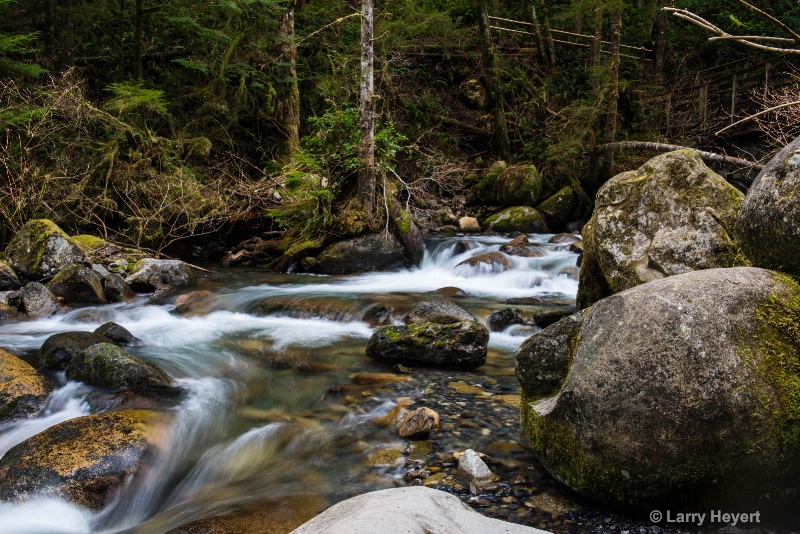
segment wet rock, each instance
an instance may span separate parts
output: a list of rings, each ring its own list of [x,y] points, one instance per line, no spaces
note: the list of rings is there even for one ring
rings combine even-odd
[[[571,316],[531,338],[518,350],[518,374],[522,388],[522,426],[535,452],[555,478],[582,494],[613,505],[642,510],[690,504],[699,509],[749,507],[776,508],[800,496],[800,426],[792,414],[800,413],[800,366],[796,357],[800,348],[800,287],[790,277],[761,269],[739,267],[695,271],[650,282],[599,301],[581,315]],[[554,396],[548,396],[562,376],[563,384]]]
[[[477,218],[471,217],[466,216],[459,219],[459,227],[460,231],[467,233],[471,233],[480,232],[481,228]]]
[[[199,290],[184,294],[177,297],[174,303],[174,312],[184,317],[189,317],[202,316],[206,315],[213,310],[216,303],[216,297],[211,291],[203,290]]]
[[[408,264],[404,252],[403,244],[392,234],[369,234],[336,243],[326,248],[317,258],[319,262],[319,272],[326,274],[345,274],[365,272],[393,270]]]
[[[743,195],[705,165],[695,151],[682,150],[661,155],[650,160],[637,170],[619,174],[607,182],[598,192],[593,216],[583,231],[584,255],[581,266],[577,300],[579,310],[609,295],[650,281],[695,270],[742,265],[744,260],[739,253],[739,247],[734,238],[736,218],[742,205]]]
[[[581,241],[580,237],[572,233],[561,233],[555,235],[548,240],[548,243],[555,244],[572,244],[577,243]]]
[[[39,350],[38,357],[39,365],[44,368],[55,369],[66,369],[70,361],[78,355],[82,351],[94,345],[104,343],[108,343],[109,339],[97,333],[91,332],[75,331],[77,332],[67,332],[55,334],[47,338]]]
[[[50,292],[67,304],[102,304],[106,302],[100,276],[90,268],[82,264],[70,264],[58,273],[47,285]]]
[[[504,303],[515,305],[540,305],[544,302],[540,298],[536,297],[520,297],[516,298],[507,299]]]
[[[456,255],[461,254],[472,249],[476,248],[476,244],[469,240],[463,239],[456,242],[453,249],[453,254]]]
[[[490,231],[509,233],[513,232],[536,233],[549,233],[549,228],[543,217],[534,208],[527,206],[518,206],[508,208],[486,219],[484,224]]]
[[[493,273],[499,273],[507,270],[512,267],[511,261],[503,254],[499,252],[489,252],[468,258],[457,265],[456,267],[469,266],[482,272]]]
[[[431,432],[438,429],[439,425],[439,415],[433,410],[426,407],[416,409],[412,412],[401,426],[399,430],[400,437],[408,439],[426,439]]]
[[[30,221],[16,233],[6,249],[6,260],[17,273],[31,279],[37,279],[54,275],[69,264],[86,262],[86,257],[83,251],[52,221],[45,219],[39,219]]]
[[[396,431],[401,427],[408,417],[410,413],[406,407],[400,404],[398,404],[391,409],[385,416],[376,419],[377,424],[390,428]]]
[[[27,284],[20,290],[24,309],[27,314],[32,317],[46,317],[54,314],[61,310],[61,306],[54,295],[43,285],[37,282],[32,282]]]
[[[136,294],[131,287],[120,274],[112,273],[104,278],[104,297],[110,302],[124,302],[136,298]]]
[[[434,532],[438,534],[482,534],[493,533],[516,534],[545,534],[543,531],[482,516],[469,508],[456,497],[445,492],[421,486],[414,486],[369,492],[338,503],[291,533],[294,534],[332,534],[336,533],[361,534],[373,534],[379,532],[411,532],[415,533]]]
[[[387,449],[374,452],[368,455],[365,461],[366,466],[376,467],[393,466],[398,464],[402,457],[402,451],[394,449]]]
[[[419,323],[425,323],[448,324],[464,321],[479,321],[476,317],[462,308],[450,302],[441,300],[419,302],[407,315],[404,319],[404,324]]]
[[[106,322],[95,330],[94,333],[103,336],[113,343],[122,346],[136,347],[143,346],[143,342],[129,331],[120,325],[114,322]]]
[[[473,449],[467,449],[458,461],[458,474],[464,481],[468,483],[473,493],[477,492],[476,490],[491,484],[497,481],[498,477],[490,470],[486,464]]]
[[[364,314],[361,320],[373,327],[384,326],[391,324],[391,309],[385,305],[376,305],[369,308]]]
[[[131,273],[125,280],[136,292],[153,292],[164,286],[176,287],[181,286],[192,286],[195,282],[195,277],[188,265],[179,260],[163,260],[148,258],[138,262]]]
[[[522,234],[515,237],[506,244],[512,247],[517,247],[529,244],[530,242],[527,236]]]
[[[119,411],[81,417],[57,424],[26,440],[9,450],[0,461],[0,501],[23,502],[35,496],[54,496],[96,510],[102,508],[109,496],[118,489],[135,473],[148,442],[147,430],[156,420],[156,413],[144,411]]]
[[[111,343],[101,343],[93,345],[82,351],[70,361],[67,367],[67,377],[71,380],[76,380],[102,387],[119,389],[149,387],[169,387],[172,380],[160,368],[133,355],[118,346]]]
[[[395,363],[467,370],[477,368],[485,363],[489,333],[483,325],[474,321],[463,321],[458,323],[446,324],[424,323],[413,323],[406,326],[381,328],[372,335],[367,346],[366,354],[370,358],[390,364]]]
[[[505,330],[509,325],[516,324],[525,324],[526,320],[518,308],[507,308],[493,313],[488,316],[487,321],[490,330],[495,332]]]
[[[42,408],[51,389],[49,382],[31,366],[4,349],[0,349],[0,424],[11,420],[30,417],[37,414]]]
[[[424,480],[428,478],[431,474],[429,470],[422,468],[409,471],[405,473],[403,478],[408,482],[410,482],[416,479]]]
[[[481,395],[486,393],[482,388],[459,381],[453,381],[448,383],[448,386],[460,394]]]
[[[544,328],[553,324],[564,318],[569,316],[576,312],[574,309],[554,309],[550,308],[548,309],[540,309],[533,312],[532,315],[533,322],[539,327]]]
[[[499,250],[501,252],[512,256],[527,257],[539,257],[543,254],[524,246],[520,246],[502,245]]]
[[[25,316],[12,307],[2,303],[0,303],[0,324],[11,322],[18,322],[24,320]]]
[[[410,380],[412,377],[405,375],[398,375],[390,373],[357,373],[350,377],[356,385],[367,385],[378,386],[396,382],[402,382]]]
[[[17,275],[12,268],[7,262],[0,260],[0,291],[13,290],[19,289],[22,285]]]
[[[748,191],[736,221],[736,230],[743,252],[757,266],[774,269],[800,276],[800,260],[794,252],[800,247],[800,207],[796,201],[800,196],[800,138],[797,138],[775,155],[759,174]]]
[[[573,189],[569,186],[565,186],[546,200],[536,206],[536,210],[541,214],[549,226],[553,228],[562,228],[570,220],[578,206],[577,197]]]
[[[453,297],[459,297],[468,296],[467,292],[460,288],[452,286],[449,286],[441,288],[435,290],[434,293],[439,295]]]

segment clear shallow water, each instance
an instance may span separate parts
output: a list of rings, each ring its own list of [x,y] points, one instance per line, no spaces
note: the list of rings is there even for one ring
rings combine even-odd
[[[327,393],[332,386],[351,383],[351,373],[387,371],[364,356],[365,346],[374,329],[360,319],[375,304],[389,307],[395,323],[420,299],[442,298],[432,292],[443,287],[458,287],[468,294],[452,300],[484,320],[493,311],[510,306],[503,301],[517,297],[536,297],[562,305],[574,300],[577,289],[575,258],[564,246],[542,245],[536,258],[509,257],[513,268],[499,274],[459,264],[471,256],[497,250],[508,240],[499,236],[434,240],[418,268],[395,272],[333,277],[220,270],[202,280],[198,288],[213,291],[216,300],[207,314],[195,317],[176,316],[170,303],[151,305],[140,303],[77,309],[51,318],[0,327],[0,346],[34,362],[34,354],[50,334],[75,330],[89,331],[110,320],[121,324],[145,343],[131,352],[162,367],[186,392],[180,399],[162,407],[170,419],[152,458],[102,510],[95,513],[53,498],[34,499],[22,505],[0,504],[0,522],[3,532],[163,532],[190,521],[224,513],[256,501],[314,493],[330,501],[379,487],[380,481],[369,482],[364,466],[365,445],[387,440],[387,434],[368,421],[392,408],[391,398],[367,414],[357,405],[345,405]],[[0,426],[0,455],[30,436],[60,422],[93,412],[104,392],[71,381],[53,392],[41,417]],[[504,375],[513,374],[513,353],[525,338],[509,330],[491,334],[489,362],[480,371]],[[475,247],[458,255],[453,250],[458,239]],[[531,236],[531,241],[543,243],[551,236]]]

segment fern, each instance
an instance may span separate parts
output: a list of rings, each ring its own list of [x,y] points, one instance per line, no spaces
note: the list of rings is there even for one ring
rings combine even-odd
[[[135,82],[124,82],[111,84],[104,89],[114,96],[103,107],[108,111],[115,112],[119,114],[124,114],[133,112],[138,113],[161,115],[166,115],[168,114],[164,97],[164,92],[160,90],[148,89],[143,86],[141,81]]]

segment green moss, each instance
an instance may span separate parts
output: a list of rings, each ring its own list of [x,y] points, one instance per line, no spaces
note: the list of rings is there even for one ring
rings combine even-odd
[[[104,239],[94,236],[83,234],[82,235],[72,236],[71,240],[82,249],[85,253],[89,254],[109,244]]]
[[[317,238],[315,239],[305,239],[287,242],[287,247],[284,253],[285,257],[294,257],[304,252],[321,248],[324,243],[324,238]]]

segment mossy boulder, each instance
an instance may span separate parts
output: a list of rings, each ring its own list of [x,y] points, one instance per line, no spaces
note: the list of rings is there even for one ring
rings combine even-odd
[[[29,364],[3,349],[0,349],[0,423],[15,419],[29,417],[38,413],[41,409],[51,389],[50,383]]]
[[[110,495],[123,486],[136,471],[143,454],[149,445],[148,431],[158,420],[157,414],[147,411],[127,410],[75,418],[53,426],[10,449],[0,461],[0,501],[23,502],[37,496],[54,496],[96,510],[101,509]]]
[[[503,233],[521,232],[526,233],[550,233],[549,228],[545,220],[537,210],[528,206],[517,206],[505,209],[491,216],[484,221],[484,226],[491,231]]]
[[[147,256],[142,250],[132,247],[127,247],[112,243],[94,235],[80,234],[70,238],[77,246],[81,248],[91,262],[107,265],[116,262],[134,263],[146,258]]]
[[[67,377],[71,380],[81,381],[93,385],[107,388],[118,389],[153,387],[169,387],[172,380],[160,368],[133,355],[116,345],[107,342],[92,345],[79,353],[71,359],[67,367]]]
[[[391,326],[378,329],[369,340],[366,352],[367,356],[380,362],[467,370],[474,369],[484,364],[486,360],[489,332],[481,323],[474,321],[462,321],[451,324],[414,323],[403,326]]]
[[[187,264],[179,260],[164,260],[148,258],[139,261],[125,280],[136,292],[153,292],[165,287],[190,286],[195,283],[195,276]]]
[[[326,274],[345,274],[378,271],[388,271],[410,265],[406,258],[403,245],[393,234],[385,234],[370,234],[338,242],[326,248],[317,258],[319,272]]]
[[[105,296],[100,276],[92,269],[82,264],[71,264],[59,272],[46,286],[55,296],[60,297],[65,304],[103,304],[107,302]]]
[[[796,253],[800,245],[800,153],[800,136],[778,153],[759,174],[748,191],[737,220],[736,228],[743,252],[754,265],[766,268],[774,269],[800,276],[800,258]]]
[[[542,176],[533,165],[506,165],[502,162],[497,162],[489,170],[486,175],[471,191],[473,203],[484,204],[498,204],[502,206],[533,205],[539,201],[542,193]]]
[[[654,509],[740,509],[767,510],[782,506],[800,496],[800,287],[785,274],[749,267],[695,271],[650,282],[599,301],[583,313],[569,317],[527,340],[517,353],[517,372],[522,388],[522,426],[534,450],[553,476],[579,493],[615,506],[644,511]]]
[[[745,196],[705,165],[694,150],[681,150],[654,157],[637,170],[622,173],[609,180],[597,193],[595,209],[590,221],[583,229],[584,255],[582,260],[577,300],[579,308],[585,308],[601,298],[652,280],[696,270],[746,264],[734,236],[735,222]]]
[[[407,315],[404,320],[404,324],[419,323],[423,323],[450,324],[463,321],[479,321],[476,317],[462,308],[448,301],[440,300],[419,302]]]
[[[5,252],[6,260],[17,273],[32,279],[37,279],[53,275],[71,263],[86,262],[86,256],[82,249],[75,244],[64,231],[51,221],[46,219],[31,220],[17,232],[7,247]]]
[[[19,289],[22,285],[17,275],[11,266],[7,262],[0,260],[0,291],[13,290]]]
[[[116,273],[109,273],[103,280],[103,293],[108,302],[124,302],[136,298],[136,293],[120,274]]]
[[[61,310],[61,305],[54,294],[48,288],[42,284],[37,282],[30,282],[23,287],[20,291],[23,306],[25,313],[32,317],[46,317],[54,314]]]
[[[66,332],[54,334],[47,338],[40,348],[38,354],[39,367],[50,369],[66,369],[70,362],[82,351],[94,345],[104,343],[108,343],[109,339],[99,333],[80,331]]]
[[[542,215],[550,228],[563,228],[565,224],[571,220],[578,204],[577,200],[577,196],[574,191],[570,186],[566,186],[536,206],[536,210]]]

